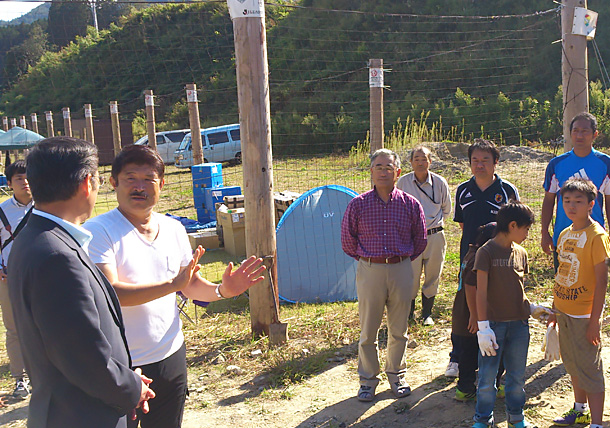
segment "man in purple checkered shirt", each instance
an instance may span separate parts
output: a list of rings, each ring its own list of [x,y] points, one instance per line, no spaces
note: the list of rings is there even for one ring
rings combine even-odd
[[[401,172],[399,155],[389,150],[380,148],[371,157],[371,173],[374,189],[357,196],[349,203],[342,221],[341,234],[342,246],[345,253],[359,261],[356,276],[361,332],[359,344],[359,356],[358,371],[360,379],[360,387],[357,397],[359,401],[373,401],[379,380],[380,367],[378,358],[377,337],[385,306],[387,309],[388,341],[385,369],[391,388],[398,399],[411,394],[411,389],[405,379],[408,318],[413,294],[413,273],[411,262],[423,252],[426,246],[426,226],[424,212],[419,202],[407,193],[396,188],[395,184]]]

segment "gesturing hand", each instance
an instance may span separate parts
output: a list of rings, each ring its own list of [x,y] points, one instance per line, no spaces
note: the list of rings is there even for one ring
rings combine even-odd
[[[182,291],[192,280],[201,267],[198,262],[201,257],[205,252],[202,246],[198,246],[196,250],[193,253],[193,257],[189,263],[189,264],[181,268],[178,274],[172,281],[175,291]]]
[[[262,265],[262,259],[252,256],[243,261],[240,267],[233,271],[233,263],[230,262],[225,271],[222,278],[221,291],[222,296],[226,298],[237,296],[265,278],[262,275],[266,267]]]

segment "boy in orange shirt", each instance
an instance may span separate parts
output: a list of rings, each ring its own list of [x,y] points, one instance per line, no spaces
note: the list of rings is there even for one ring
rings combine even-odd
[[[608,272],[605,261],[610,255],[610,241],[607,233],[590,215],[598,194],[597,188],[591,181],[583,179],[568,179],[560,189],[564,211],[573,224],[562,231],[558,240],[559,265],[556,276],[554,290],[554,307],[558,314],[549,318],[549,325],[556,322],[559,327],[560,352],[566,370],[571,377],[575,401],[574,408],[554,420],[555,425],[564,426],[591,422],[590,428],[602,428],[605,388],[601,355],[600,318],[603,311],[608,278]]]

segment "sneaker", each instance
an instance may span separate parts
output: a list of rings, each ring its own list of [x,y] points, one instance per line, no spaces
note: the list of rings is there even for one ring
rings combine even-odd
[[[508,422],[508,428],[536,428],[524,420],[514,423]]]
[[[446,377],[451,377],[455,378],[458,377],[459,373],[459,367],[457,362],[454,362],[450,361],[446,369],[445,374]]]
[[[17,380],[15,388],[12,395],[16,397],[24,398],[28,396],[30,392],[30,388],[29,381],[27,378],[21,378]]]
[[[583,412],[579,412],[572,408],[566,412],[560,417],[554,419],[553,423],[558,426],[568,426],[576,424],[583,424],[590,423],[591,417],[589,411]]]
[[[456,388],[455,393],[454,399],[463,402],[472,401],[476,400],[476,392],[468,393],[463,392]]]
[[[505,386],[506,385],[502,384],[498,386],[496,394],[496,398],[500,399],[504,399],[505,397]]]
[[[425,326],[433,326],[435,323],[432,317],[430,316],[428,316],[428,317],[424,319],[423,324]]]

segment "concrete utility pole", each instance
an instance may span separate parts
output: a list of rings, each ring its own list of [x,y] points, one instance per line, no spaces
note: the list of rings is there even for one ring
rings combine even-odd
[[[54,128],[52,111],[45,111],[45,115],[47,132],[47,137],[49,137],[49,138],[54,136]]]
[[[111,119],[113,138],[114,153],[115,157],[119,154],[122,149],[120,127],[120,121],[119,116],[118,105],[117,101],[111,101],[109,104]]]
[[[39,133],[38,123],[37,114],[35,113],[31,113],[31,123],[32,131],[36,133]]]
[[[84,107],[85,122],[86,130],[86,134],[87,134],[85,139],[93,144],[95,144],[93,121],[92,109],[91,104],[85,104]]]
[[[369,59],[369,75],[370,97],[370,150],[371,154],[384,147],[384,120],[383,97],[384,76],[382,59]]]
[[[62,110],[63,117],[64,123],[64,135],[68,137],[72,137],[72,128],[71,121],[70,108],[65,106]]]
[[[267,268],[265,280],[250,289],[251,326],[255,335],[268,334],[270,343],[281,343],[287,340],[286,324],[279,323],[279,309],[276,258],[276,240],[274,218],[273,176],[269,89],[264,0],[228,0],[229,9],[233,23],[237,74],[238,99],[243,166],[243,177],[245,205],[246,241],[247,253],[262,257]]]
[[[199,110],[198,105],[197,88],[195,84],[187,84],[186,89],[187,99],[189,114],[189,119],[191,131],[191,145],[192,149],[193,165],[202,164],[204,161],[201,132]]]
[[[587,48],[587,40],[585,36],[572,34],[574,11],[575,7],[587,8],[587,0],[564,0],[561,17],[562,23],[562,76],[564,109],[563,114],[564,148],[566,152],[572,149],[572,144],[569,127],[572,118],[580,113],[589,111],[588,71]]]
[[[154,109],[154,96],[152,90],[145,90],[145,103],[147,120],[146,122],[147,126],[148,144],[149,147],[157,152],[156,137],[155,112]]]

